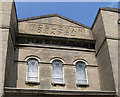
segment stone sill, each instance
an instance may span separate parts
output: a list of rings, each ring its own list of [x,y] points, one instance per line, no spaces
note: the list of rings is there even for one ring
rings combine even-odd
[[[40,82],[38,82],[26,81],[25,84],[30,85],[40,85]]]
[[[89,87],[89,84],[83,84],[77,83],[76,86],[79,87]]]
[[[63,86],[64,88],[65,84],[66,83],[52,83],[53,86]]]

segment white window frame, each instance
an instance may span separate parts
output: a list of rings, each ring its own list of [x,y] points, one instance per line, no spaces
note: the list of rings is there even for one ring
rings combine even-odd
[[[63,64],[65,64],[63,60],[60,58],[53,58],[50,62],[52,65],[52,83],[55,84],[65,84],[64,75],[64,68]],[[62,70],[63,74],[62,72],[63,79],[63,82],[54,82],[53,77],[53,62],[57,60],[60,61],[63,63],[62,66],[63,72]]]
[[[31,58],[27,58],[27,62],[26,75],[26,82],[31,83],[39,83],[40,80],[39,75],[39,60],[38,59],[34,57],[29,57]],[[38,80],[36,81],[29,81],[28,78],[28,61],[31,59],[35,59],[38,63],[38,73],[37,71],[38,75]]]
[[[77,70],[76,72],[76,82],[79,86],[79,84],[81,85],[83,85],[81,84],[86,85],[88,84],[88,80],[87,67],[88,63],[86,61],[82,60],[77,60],[73,63],[76,67],[76,71],[77,69],[76,63],[77,65],[78,62],[82,62],[86,64],[85,68],[86,78],[86,83],[84,83],[86,84],[82,83],[78,83],[77,78]]]

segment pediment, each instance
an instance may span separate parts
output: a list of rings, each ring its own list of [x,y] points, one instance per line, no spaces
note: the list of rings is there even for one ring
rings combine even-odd
[[[56,36],[65,37],[75,38],[79,38],[80,34],[81,36],[82,37],[87,37],[85,36],[92,38],[92,34],[88,32],[91,32],[90,28],[87,26],[72,20],[65,17],[61,16],[57,14],[51,14],[53,15],[48,15],[36,17],[33,17],[19,20],[19,32],[22,33],[27,33],[31,34],[44,35]]]
[[[75,26],[81,26],[89,29],[91,28],[87,26],[75,21],[60,15],[56,14],[52,14],[48,15],[45,15],[36,17],[32,17],[23,19],[20,19],[19,22],[26,22],[24,21],[29,22],[33,22],[42,23],[55,24],[62,25]]]

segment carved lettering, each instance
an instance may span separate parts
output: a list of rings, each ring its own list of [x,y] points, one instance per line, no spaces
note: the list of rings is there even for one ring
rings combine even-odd
[[[75,36],[75,33],[77,32],[74,27],[71,32],[71,36]]]
[[[79,35],[79,33],[83,32],[84,33],[85,32],[85,28],[81,27],[68,26],[60,25],[47,24],[39,23],[28,23],[28,27],[27,25],[28,29],[30,29],[32,31],[43,34],[55,35],[68,36],[74,36]]]
[[[56,35],[55,34],[57,30],[55,26],[51,26],[51,29],[50,34]]]
[[[63,26],[59,26],[57,31],[59,36],[60,35],[62,34],[64,30]]]
[[[64,35],[68,36],[69,34],[69,27],[65,27],[65,31]]]
[[[85,30],[85,29],[81,27],[78,29],[80,32],[84,32]]]
[[[45,34],[48,34],[49,32],[49,25],[47,23],[45,26]]]
[[[37,29],[39,34],[40,33],[41,33],[43,27],[40,23],[40,25],[38,25],[38,29]]]
[[[32,28],[32,30],[35,26],[35,24],[30,24],[30,28]]]

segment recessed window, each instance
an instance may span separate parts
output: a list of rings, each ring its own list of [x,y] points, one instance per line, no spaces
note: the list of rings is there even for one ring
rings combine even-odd
[[[62,61],[58,60],[54,60],[52,63],[53,74],[52,75],[53,79],[53,83],[55,83],[59,84],[64,82],[63,79],[63,65]]]
[[[87,75],[86,66],[85,62],[81,61],[78,61],[76,64],[76,77],[78,86],[79,84],[83,85],[82,84],[84,85],[88,83],[87,79]]]
[[[29,60],[28,58],[27,65],[27,82],[32,82],[30,83],[34,82],[32,83],[39,82],[39,75],[38,64],[38,60],[34,58],[30,58]]]

